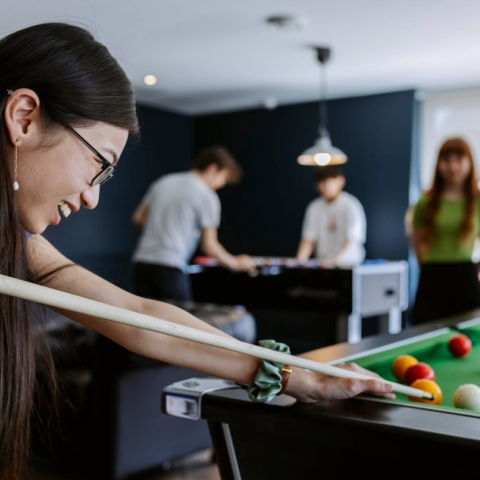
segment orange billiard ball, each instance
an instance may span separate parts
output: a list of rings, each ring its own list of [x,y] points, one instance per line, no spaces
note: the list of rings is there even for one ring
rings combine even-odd
[[[434,405],[439,405],[442,400],[442,392],[438,384],[431,380],[425,379],[419,379],[414,382],[410,385],[411,387],[431,393],[434,395],[434,399],[430,400],[423,398],[411,397],[410,395],[408,398],[410,401],[429,404]]]
[[[413,356],[407,355],[401,355],[396,358],[392,364],[392,373],[399,381],[404,382],[405,380],[405,374],[408,369],[419,362]]]

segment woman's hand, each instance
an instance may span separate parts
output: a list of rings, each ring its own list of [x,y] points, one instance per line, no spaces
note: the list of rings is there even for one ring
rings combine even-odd
[[[390,384],[382,382],[377,374],[364,369],[353,363],[335,365],[338,367],[346,370],[371,376],[372,380],[361,380],[350,378],[341,378],[329,376],[321,373],[311,372],[294,367],[285,393],[294,397],[301,402],[311,403],[320,400],[347,399],[362,394],[370,394],[390,399],[395,398]]]

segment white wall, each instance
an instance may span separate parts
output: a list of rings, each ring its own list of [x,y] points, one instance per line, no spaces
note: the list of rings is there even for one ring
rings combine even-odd
[[[420,178],[422,190],[429,188],[432,182],[435,165],[439,148],[445,139],[456,136],[463,137],[471,147],[478,175],[480,172],[480,89],[474,90],[462,91],[426,96],[421,102],[421,131],[420,154]]]

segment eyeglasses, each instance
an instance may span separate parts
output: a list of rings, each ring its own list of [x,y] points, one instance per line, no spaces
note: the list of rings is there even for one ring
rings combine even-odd
[[[74,135],[78,139],[91,151],[92,151],[102,164],[101,171],[95,176],[91,182],[91,186],[102,185],[112,178],[117,165],[111,163],[101,154],[76,131],[72,127],[65,123],[61,124]]]

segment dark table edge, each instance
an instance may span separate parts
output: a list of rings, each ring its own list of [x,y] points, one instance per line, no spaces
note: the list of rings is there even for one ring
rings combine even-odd
[[[402,435],[423,439],[433,439],[437,442],[447,444],[452,441],[458,446],[480,448],[480,418],[430,409],[411,408],[392,404],[360,399],[304,404],[298,403],[291,407],[282,407],[256,404],[249,402],[245,392],[234,390],[228,390],[205,395],[202,407],[202,417],[210,422],[226,423],[244,426],[261,418],[265,428],[273,427],[279,414],[278,408],[285,409],[281,414],[293,430],[297,424],[299,431],[306,432],[315,427],[311,424],[320,421],[324,427],[318,434],[328,436],[331,431],[329,427],[349,424],[355,428],[365,428],[373,432],[380,429],[387,431],[394,430]],[[446,327],[452,327],[461,322],[480,317],[480,309],[468,313],[423,325],[410,328],[394,335],[384,334],[365,339],[357,344],[339,344],[314,351],[316,360],[326,362],[345,357],[431,332]]]

